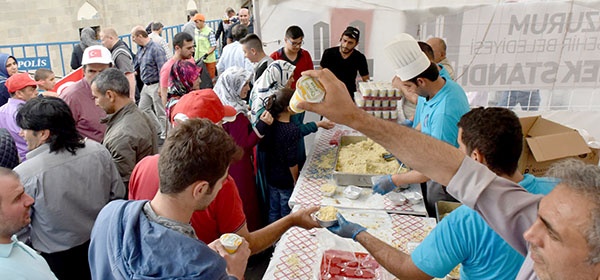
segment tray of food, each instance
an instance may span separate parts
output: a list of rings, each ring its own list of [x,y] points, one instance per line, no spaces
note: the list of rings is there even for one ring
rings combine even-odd
[[[455,209],[462,205],[462,204],[457,202],[443,201],[439,201],[435,203],[436,216],[438,223],[446,216]]]
[[[385,271],[370,254],[359,252],[354,252],[338,250],[328,250],[324,252],[322,260],[321,259],[320,279],[337,279],[341,280],[346,279],[369,279],[373,280],[380,279],[385,279]]]
[[[393,174],[401,171],[400,164],[395,160],[389,160],[385,155],[390,154],[384,148],[365,136],[342,136],[338,145],[333,174],[333,177],[337,185],[351,185],[363,187],[372,187],[371,177],[377,175]]]

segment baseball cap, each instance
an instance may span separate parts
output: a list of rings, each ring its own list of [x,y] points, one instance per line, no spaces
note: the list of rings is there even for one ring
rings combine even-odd
[[[172,109],[171,115],[175,117],[170,121],[174,122],[175,119],[202,118],[210,119],[214,123],[218,123],[219,121],[228,122],[234,121],[237,114],[236,108],[227,105],[223,105],[220,99],[212,89],[202,89],[189,92],[189,93],[181,97]]]
[[[36,86],[37,88],[38,83],[27,73],[18,73],[11,76],[6,80],[5,84],[9,93],[14,93],[18,90],[20,90],[27,87],[28,86]]]
[[[205,21],[205,16],[203,14],[197,13],[195,16],[194,14],[193,21],[202,20],[200,21]]]
[[[98,45],[93,45],[95,46],[90,46],[85,49],[83,55],[82,61],[82,65],[86,65],[95,63],[102,64],[113,64],[112,56],[110,52],[106,47]]]
[[[342,36],[344,36],[344,35],[354,39],[359,42],[360,32],[357,28],[350,26],[348,26],[343,33]]]
[[[425,71],[429,67],[431,63],[426,55],[420,48],[417,41],[410,35],[406,33],[402,33],[384,47],[384,51],[390,59],[394,65],[396,74],[402,81],[407,81],[417,76]]]

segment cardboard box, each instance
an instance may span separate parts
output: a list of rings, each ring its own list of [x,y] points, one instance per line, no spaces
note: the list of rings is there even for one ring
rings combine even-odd
[[[589,164],[598,164],[598,149],[593,149],[589,148],[584,140],[578,132],[573,129],[543,118],[540,116],[534,116],[520,118],[524,137],[523,150],[519,162],[519,171],[523,173],[529,173],[536,176],[544,176],[546,172],[552,164],[563,159],[573,157],[581,160]]]

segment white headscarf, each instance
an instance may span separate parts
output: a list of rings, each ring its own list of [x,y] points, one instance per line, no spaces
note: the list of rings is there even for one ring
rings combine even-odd
[[[268,65],[263,74],[259,77],[254,86],[250,95],[251,112],[250,115],[252,124],[255,124],[259,118],[264,108],[263,101],[266,97],[270,96],[280,89],[284,88],[288,81],[293,75],[295,68],[293,64],[283,60],[277,60]]]
[[[244,115],[248,115],[248,106],[244,100],[240,96],[241,91],[244,86],[252,77],[252,73],[238,66],[233,66],[226,69],[219,77],[213,89],[223,104],[234,107],[238,113],[243,113]]]

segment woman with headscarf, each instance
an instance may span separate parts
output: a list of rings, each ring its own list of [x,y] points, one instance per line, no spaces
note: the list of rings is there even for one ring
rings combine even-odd
[[[185,60],[179,60],[173,64],[169,75],[167,95],[165,109],[168,122],[173,120],[170,112],[172,108],[182,96],[194,90],[199,89],[201,80],[200,77],[202,69],[192,62]]]
[[[259,116],[265,109],[265,100],[274,94],[279,90],[286,87],[290,88],[290,85],[295,82],[293,77],[295,66],[287,61],[281,60],[277,60],[268,65],[266,69],[254,85],[250,98],[251,108],[250,116],[253,124],[255,123],[256,116]],[[291,115],[291,121],[299,127],[303,136],[298,143],[297,149],[298,153],[299,170],[301,170],[306,159],[304,136],[317,131],[319,126],[325,129],[331,129],[335,125],[332,121],[325,120],[314,122],[303,123],[304,113]],[[268,186],[266,181],[264,161],[265,157],[263,148],[260,143],[257,150],[257,164],[258,166],[257,183],[261,191],[263,202],[268,203],[267,195],[268,191]]]
[[[7,103],[10,96],[7,88],[5,84],[6,80],[11,76],[18,73],[18,65],[16,60],[13,56],[4,53],[0,53],[0,106],[1,106]]]
[[[90,27],[86,27],[81,30],[80,39],[80,43],[75,45],[74,45],[70,64],[72,69],[75,70],[83,65],[81,65],[84,50],[88,47],[94,45],[99,45],[96,32]]]
[[[229,170],[229,174],[234,178],[243,202],[244,211],[246,215],[248,230],[251,232],[261,228],[264,225],[262,217],[258,195],[258,191],[256,187],[252,157],[254,148],[261,138],[265,135],[266,131],[273,120],[268,112],[264,111],[258,121],[256,126],[252,126],[248,117],[249,110],[247,103],[243,100],[248,94],[250,87],[248,86],[253,74],[249,71],[237,66],[232,66],[224,71],[219,77],[213,89],[220,99],[223,104],[234,107],[238,113],[234,122],[223,123],[223,128],[229,133],[239,146],[244,149],[244,154],[241,160],[230,165]]]

